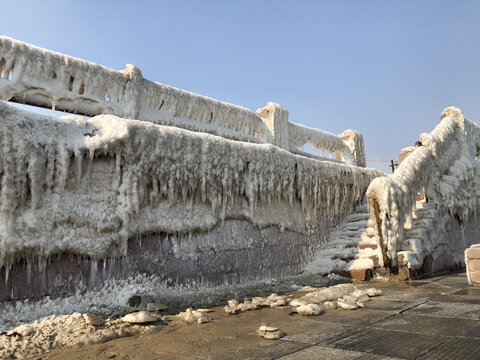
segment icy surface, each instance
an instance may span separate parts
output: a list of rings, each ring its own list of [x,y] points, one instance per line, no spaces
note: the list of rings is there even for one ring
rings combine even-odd
[[[0,102],[1,185],[0,244],[0,265],[8,265],[18,258],[34,259],[40,266],[50,254],[65,252],[85,255],[95,258],[124,256],[128,237],[149,233],[188,234],[195,231],[206,231],[227,218],[247,219],[260,227],[274,225],[300,233],[311,233],[323,227],[331,227],[361,199],[371,179],[381,174],[374,170],[308,159],[266,144],[254,144],[226,140],[216,136],[105,115],[88,119],[72,116],[56,119],[19,110]]]
[[[127,324],[120,320],[107,319],[100,328],[86,320],[90,314],[74,313],[70,315],[53,315],[32,323],[20,326],[5,334],[0,335],[0,357],[3,359],[23,359],[28,356],[39,355],[55,348],[70,346],[81,344],[85,345],[90,344],[102,343],[116,338],[154,332],[159,330],[157,326],[133,325]]]

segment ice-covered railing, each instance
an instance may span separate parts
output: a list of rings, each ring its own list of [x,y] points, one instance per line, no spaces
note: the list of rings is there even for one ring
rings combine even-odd
[[[363,145],[363,137],[358,133],[351,130],[347,130],[339,136],[333,134],[322,130],[312,128],[299,124],[293,123],[289,123],[289,128],[290,150],[293,151],[307,144],[321,151],[326,151],[331,154],[335,154],[337,159],[345,162],[349,164],[365,167],[365,157]],[[341,136],[346,140],[344,141]]]
[[[210,132],[222,136],[247,141],[269,140],[269,133],[262,121],[256,114],[244,108],[144,79],[139,69],[133,65],[127,65],[126,70],[118,71],[93,63],[47,50],[5,37],[0,36],[0,98],[13,101],[91,116],[102,114],[113,114],[120,117],[150,121],[157,124],[178,126],[196,131]]]
[[[425,191],[430,202],[435,202],[463,222],[467,222],[471,215],[475,214],[480,203],[480,166],[476,158],[480,144],[480,127],[475,123],[466,119],[458,108],[450,107],[442,112],[441,121],[431,133],[420,136],[423,146],[419,147],[404,160],[394,174],[374,179],[367,190],[367,196],[371,213],[374,218],[377,231],[384,253],[389,259],[392,265],[396,265],[396,253],[404,239],[404,226],[407,219],[415,208],[417,193]]]
[[[141,72],[135,65],[127,65],[126,69],[118,71],[80,59],[47,50],[5,37],[0,35],[0,98],[6,100],[91,116],[103,114],[111,114],[124,118],[148,121],[156,124],[176,126],[190,130],[210,133],[234,140],[265,143],[272,143],[286,150],[295,150],[307,143],[320,150],[336,154],[338,160],[365,167],[363,145],[363,138],[357,132],[354,139],[349,135],[344,138],[328,133],[288,122],[288,112],[279,105],[270,103],[256,114],[248,109],[144,79]]]
[[[325,151],[336,156],[337,160],[350,164],[362,167],[366,166],[364,147],[363,136],[357,132],[352,130],[347,130],[338,136],[322,130],[312,128],[299,124],[293,123],[288,121],[288,111],[279,105],[274,103],[269,103],[266,107],[257,111],[257,112],[273,135],[272,143],[286,150],[293,152],[299,152],[299,148],[307,144],[321,152]]]

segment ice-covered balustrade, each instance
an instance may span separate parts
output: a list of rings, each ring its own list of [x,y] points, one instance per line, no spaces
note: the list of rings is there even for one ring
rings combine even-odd
[[[125,118],[145,120],[158,124],[178,126],[192,130],[208,132],[235,139],[254,142],[259,140],[269,141],[270,134],[259,117],[251,111],[244,108],[144,79],[139,69],[133,65],[128,65],[124,71],[118,71],[93,63],[47,50],[5,37],[0,35],[0,98],[7,100],[92,116],[102,114],[112,114]]]
[[[385,255],[392,265],[396,265],[398,251],[405,247],[405,224],[415,210],[417,201],[417,194],[425,191],[430,206],[436,207],[431,218],[423,220],[423,223],[432,222],[433,226],[429,224],[422,226],[434,228],[437,239],[412,239],[415,254],[421,257],[433,249],[443,245],[441,241],[448,242],[445,232],[450,219],[456,218],[463,224],[467,224],[472,215],[476,215],[480,204],[480,165],[476,158],[480,147],[480,127],[475,123],[466,119],[458,108],[450,107],[442,112],[441,121],[431,133],[420,136],[423,146],[416,148],[401,164],[394,174],[374,179],[368,188],[367,195],[371,213],[374,218],[379,239]],[[407,259],[409,266],[421,266],[422,258],[417,259]],[[463,250],[458,253],[463,257]]]
[[[337,136],[328,132],[321,130],[308,127],[300,124],[290,123],[289,126],[289,134],[292,150],[301,147],[306,144],[308,144],[317,149],[326,151],[332,154],[336,152],[341,153],[347,163],[353,164],[354,160],[350,150],[346,144]]]
[[[108,115],[102,115],[87,119],[71,115],[60,118],[44,116],[17,109],[5,102],[0,102],[0,183],[0,268],[4,263],[8,269],[17,259],[33,259],[41,263],[55,253],[73,253],[97,259],[126,255],[127,240],[139,236],[162,233],[188,238],[175,244],[175,254],[179,257],[198,256],[197,242],[188,240],[189,234],[207,232],[227,221],[245,221],[260,229],[273,227],[299,234],[320,234],[334,227],[362,198],[372,178],[382,174],[378,171],[297,156],[270,144],[255,144],[224,139],[217,136]],[[247,247],[250,237],[233,235],[211,240],[206,249],[235,248],[237,240]],[[321,244],[321,236],[310,238]]]
[[[347,130],[339,136],[333,134],[325,131],[308,127],[300,124],[290,123],[289,128],[290,149],[293,151],[307,144],[320,151],[326,151],[332,155],[336,155],[337,160],[343,161],[348,164],[365,167],[365,156],[363,144],[363,137],[358,133],[351,130]],[[341,136],[346,140],[344,141]]]
[[[307,143],[320,150],[329,152],[337,155],[338,160],[364,167],[363,137],[357,135],[352,143],[350,138],[344,138],[319,130],[288,122],[288,112],[277,104],[269,103],[266,108],[260,110],[258,115],[248,109],[144,79],[141,72],[135,65],[127,65],[126,70],[118,71],[91,62],[50,51],[2,36],[0,36],[0,98],[6,100],[91,116],[103,114],[110,114],[125,118],[148,121],[156,124],[175,126],[194,131],[205,132],[231,139],[257,143],[272,143],[288,151],[293,151]]]

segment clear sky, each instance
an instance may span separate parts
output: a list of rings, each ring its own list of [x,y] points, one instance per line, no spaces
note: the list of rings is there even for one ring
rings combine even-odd
[[[1,1],[2,15],[0,34],[120,70],[128,63],[138,65],[146,78],[256,110],[270,101],[277,102],[288,109],[292,121],[338,134],[349,127],[364,134],[368,160],[388,160],[396,156],[403,147],[413,145],[421,132],[430,132],[439,121],[441,110],[452,105],[461,108],[468,119],[480,121],[480,1],[443,0],[390,1],[386,0],[274,1],[208,1],[140,1],[79,1]]]

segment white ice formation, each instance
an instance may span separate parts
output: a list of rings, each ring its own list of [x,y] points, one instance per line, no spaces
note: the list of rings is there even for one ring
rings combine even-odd
[[[122,119],[112,115],[102,115],[88,119],[72,116],[56,118],[21,111],[1,101],[0,106],[1,181],[0,246],[0,265],[10,265],[17,258],[35,259],[41,263],[50,255],[60,252],[80,254],[96,258],[112,257],[125,255],[128,237],[157,232],[181,234],[208,230],[227,218],[244,218],[260,227],[274,225],[300,233],[311,233],[321,228],[331,227],[361,199],[371,179],[379,175],[378,171],[311,159],[282,150],[272,145],[231,141],[216,136],[134,120]]]
[[[346,146],[340,138],[332,134],[294,124],[288,124],[288,111],[284,120],[280,122],[276,119],[260,118],[268,113],[268,108],[279,105],[271,103],[257,115],[248,109],[144,79],[140,70],[135,65],[127,65],[126,70],[118,71],[93,63],[40,48],[0,35],[0,98],[7,100],[92,116],[102,114],[112,114],[124,118],[135,119],[209,133],[236,140],[252,142],[272,143],[286,150],[290,150],[289,135],[295,145],[300,146],[308,142],[318,149],[333,153],[337,152],[347,161],[351,163],[359,156],[364,157],[363,142],[355,149],[350,149],[351,141]]]
[[[154,322],[159,320],[159,318],[155,316],[151,313],[148,311],[143,310],[136,312],[127,314],[121,318],[122,321],[135,324],[140,324]]]
[[[335,135],[288,122],[288,111],[271,102],[256,114],[247,109],[143,79],[139,69],[131,65],[119,72],[99,65],[46,50],[5,37],[0,37],[0,98],[8,100],[93,116],[87,119],[75,116],[52,118],[18,110],[0,102],[0,161],[1,201],[0,224],[0,267],[5,264],[7,269],[19,258],[33,260],[42,267],[50,255],[63,252],[97,259],[126,255],[128,238],[162,232],[178,238],[175,252],[190,251],[188,244],[180,240],[196,232],[205,232],[229,219],[247,220],[259,228],[274,226],[301,234],[310,234],[334,227],[362,197],[371,179],[383,173],[350,165],[364,162],[363,142],[358,133],[348,133],[345,141]],[[345,163],[319,160],[293,154],[289,149],[305,143],[335,154]]]
[[[123,322],[121,319],[108,319],[102,322],[102,326],[97,326],[88,321],[92,314],[82,314],[77,312],[69,315],[52,315],[32,323],[19,326],[3,334],[0,334],[0,359],[15,359],[38,358],[43,354],[48,352],[56,348],[79,345],[90,345],[103,343],[116,338],[152,333],[158,330],[158,326],[151,324],[142,324],[141,326]]]
[[[200,324],[207,323],[210,321],[204,312],[196,310],[191,309],[193,308],[189,308],[184,312],[182,312],[177,315],[179,317],[186,322],[190,324],[196,323]]]
[[[275,327],[268,326],[262,325],[257,330],[257,334],[262,337],[269,340],[276,340],[281,338],[284,334],[282,331]]]
[[[464,226],[476,215],[480,202],[480,167],[477,157],[480,152],[480,127],[475,123],[466,119],[458,108],[450,107],[443,111],[441,121],[431,133],[421,135],[422,146],[418,147],[404,159],[394,174],[374,179],[368,189],[367,195],[377,234],[384,252],[390,262],[395,266],[399,259],[413,269],[421,267],[425,258],[436,250],[444,248],[455,263],[463,263],[463,249],[456,249],[445,234],[449,226],[456,221]],[[417,194],[425,192],[428,202],[417,203]]]

